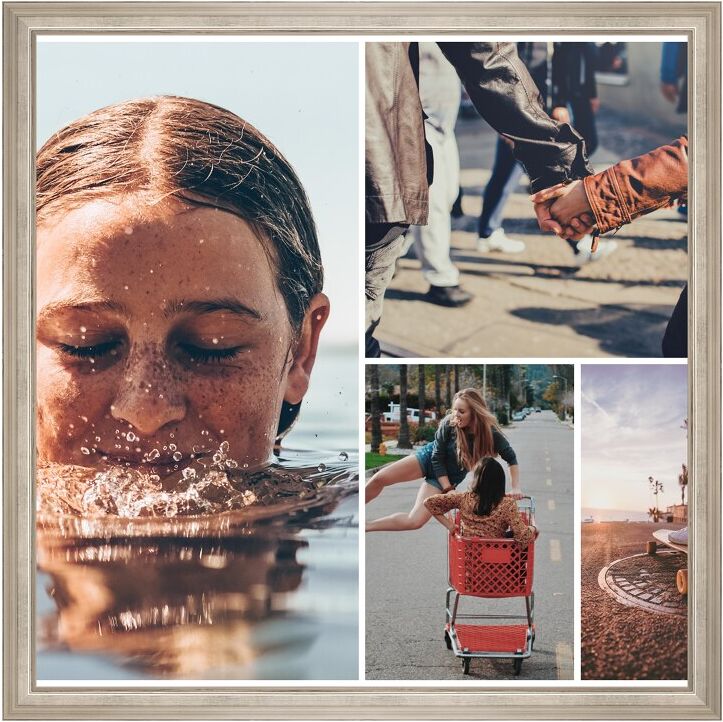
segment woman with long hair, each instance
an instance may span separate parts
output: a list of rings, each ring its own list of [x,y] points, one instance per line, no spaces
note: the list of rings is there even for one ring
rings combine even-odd
[[[514,450],[499,429],[496,418],[488,408],[480,392],[472,387],[457,391],[454,397],[452,411],[441,421],[433,441],[415,453],[381,469],[372,476],[366,485],[365,502],[368,503],[377,497],[386,486],[422,478],[422,483],[411,511],[407,513],[400,512],[366,523],[366,531],[398,531],[419,529],[429,521],[431,515],[424,505],[425,500],[432,495],[451,491],[462,482],[468,472],[473,469],[485,458],[501,456],[509,466],[513,495],[520,495],[519,478],[519,468]]]
[[[502,538],[510,528],[513,537],[520,545],[524,546],[537,536],[537,529],[534,523],[526,524],[520,513],[514,500],[510,497],[505,497],[505,475],[502,466],[494,458],[485,458],[477,465],[469,491],[462,493],[437,494],[426,499],[424,504],[427,511],[452,533],[455,533],[455,522],[445,514],[453,509],[460,509],[460,531],[462,535],[492,538]]]

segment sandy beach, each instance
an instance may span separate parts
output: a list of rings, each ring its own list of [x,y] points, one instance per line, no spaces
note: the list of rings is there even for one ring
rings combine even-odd
[[[662,528],[680,528],[681,525],[641,522],[602,522],[582,525],[581,616],[582,657],[581,662],[582,679],[609,680],[670,680],[687,678],[687,617],[624,605],[598,585],[598,575],[602,569],[616,560],[644,553],[646,542],[652,540],[652,531]],[[669,587],[667,570],[662,576],[663,596],[669,600],[676,600],[674,569],[679,558],[667,557],[671,569]],[[649,565],[656,565],[659,560],[643,557],[626,563],[628,569],[641,568],[646,575]]]

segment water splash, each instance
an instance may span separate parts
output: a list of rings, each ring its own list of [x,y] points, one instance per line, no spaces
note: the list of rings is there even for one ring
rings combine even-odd
[[[255,470],[239,469],[240,463],[229,456],[229,443],[225,440],[211,457],[201,457],[171,476],[162,479],[156,474],[134,468],[111,466],[100,471],[83,467],[52,464],[38,469],[37,498],[38,513],[44,515],[70,515],[83,518],[166,519],[212,515],[278,506],[286,508],[298,502],[306,504],[318,496],[321,489],[338,486],[341,479],[349,480],[355,476],[355,465],[349,464],[329,468],[323,463],[312,466],[301,473],[274,465]],[[154,449],[148,456],[158,456],[158,451]]]

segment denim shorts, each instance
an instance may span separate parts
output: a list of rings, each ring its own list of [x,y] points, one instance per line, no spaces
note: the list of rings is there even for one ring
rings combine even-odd
[[[434,442],[430,442],[415,452],[415,455],[419,462],[426,482],[427,483],[442,491],[441,485],[437,479],[432,464],[432,456],[434,449]],[[456,481],[451,478],[449,480],[454,488],[462,481],[464,477]]]

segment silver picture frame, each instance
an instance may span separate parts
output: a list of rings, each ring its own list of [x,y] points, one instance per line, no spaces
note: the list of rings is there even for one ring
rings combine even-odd
[[[4,719],[493,719],[719,719],[721,712],[721,552],[721,255],[720,212],[721,4],[717,2],[587,2],[583,3],[387,2],[168,2],[4,2],[3,151],[3,318],[4,640]],[[580,682],[545,685],[384,686],[361,682],[352,686],[306,686],[296,685],[219,687],[183,686],[37,688],[34,673],[34,345],[33,341],[34,263],[35,44],[40,35],[148,34],[334,36],[363,40],[366,36],[519,35],[527,33],[555,35],[686,35],[689,42],[689,124],[691,140],[689,306],[689,468],[696,482],[690,489],[692,545],[689,621],[689,665],[687,686],[664,683],[588,685]]]

